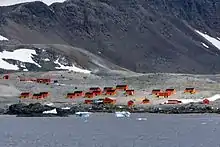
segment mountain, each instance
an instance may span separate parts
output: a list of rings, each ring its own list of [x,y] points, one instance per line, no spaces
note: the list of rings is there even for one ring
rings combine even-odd
[[[220,3],[216,0],[122,0],[69,0],[62,3],[55,3],[49,6],[41,2],[34,2],[26,3],[5,7],[0,7],[0,34],[16,44],[59,44],[67,46],[71,46],[71,48],[80,48],[114,65],[137,72],[167,72],[190,73],[220,73],[220,46],[218,46],[220,34]],[[84,64],[85,68],[89,66]]]

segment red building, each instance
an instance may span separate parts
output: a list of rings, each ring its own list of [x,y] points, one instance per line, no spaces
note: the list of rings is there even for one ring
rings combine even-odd
[[[91,87],[89,90],[90,92],[95,91],[101,91],[103,90],[99,87]]]
[[[210,104],[210,101],[208,99],[204,99],[203,102],[203,104]]]
[[[4,75],[3,78],[4,79],[8,80],[9,79],[9,75]]]
[[[103,101],[104,104],[116,104],[116,99],[109,98],[105,98]]]
[[[117,90],[121,90],[125,91],[128,90],[128,85],[117,85],[116,88]]]
[[[93,102],[93,100],[86,100],[85,99],[84,104],[92,104]]]
[[[130,107],[134,106],[134,101],[131,100],[127,102],[128,107]]]
[[[38,93],[34,94],[33,93],[32,99],[43,99],[44,98],[42,94]]]
[[[174,89],[166,89],[166,92],[170,92],[172,94],[170,95],[175,94],[176,94],[176,90]]]
[[[22,92],[19,97],[20,98],[29,98],[33,95],[29,92]]]
[[[142,104],[146,104],[150,103],[150,100],[146,98],[143,100],[142,99]]]
[[[128,95],[133,96],[135,91],[133,90],[126,90],[126,95]]]
[[[86,92],[84,97],[87,98],[94,98],[95,96],[96,95],[92,92]]]
[[[153,95],[157,95],[159,93],[164,92],[160,89],[153,89],[151,93]]]
[[[96,96],[98,96],[102,94],[102,91],[93,91],[92,93]]]
[[[51,79],[38,78],[40,79],[36,79],[37,84],[38,83],[42,83],[47,84],[51,83]]]
[[[116,95],[116,90],[107,90],[105,94],[106,95],[112,95],[110,96]]]

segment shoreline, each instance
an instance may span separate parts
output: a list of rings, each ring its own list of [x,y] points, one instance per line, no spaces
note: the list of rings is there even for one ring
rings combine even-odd
[[[139,106],[130,108],[126,106],[119,106],[115,105],[111,106],[99,105],[91,105],[87,106],[83,105],[74,105],[67,107],[57,107],[53,106],[43,105],[39,103],[23,104],[25,103],[16,103],[18,104],[13,104],[9,106],[9,107],[5,109],[1,109],[1,111],[0,115],[7,115],[9,116],[14,115],[17,117],[67,117],[70,115],[75,115],[76,112],[81,112],[102,113],[114,113],[120,111],[127,111],[131,113],[144,113],[165,114],[206,114],[204,113],[209,114],[213,113],[216,114],[220,114],[220,109],[211,105],[207,105],[196,103],[185,104],[177,105],[155,105],[144,107]],[[49,113],[43,113],[47,111]]]

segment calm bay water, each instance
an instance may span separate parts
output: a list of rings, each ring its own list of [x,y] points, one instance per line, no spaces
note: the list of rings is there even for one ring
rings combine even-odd
[[[219,147],[220,145],[219,137],[220,131],[220,115],[177,115],[149,114],[134,114],[129,118],[120,119],[113,116],[115,114],[93,114],[86,123],[82,118],[79,118],[73,116],[66,118],[20,118],[9,116],[0,116],[0,127],[1,131],[0,136],[0,147],[209,147]],[[142,121],[136,119],[140,117],[148,118]]]

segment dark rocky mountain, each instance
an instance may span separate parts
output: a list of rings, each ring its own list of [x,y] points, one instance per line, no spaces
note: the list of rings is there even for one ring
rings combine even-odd
[[[220,37],[220,4],[219,0],[69,0],[63,3],[55,3],[49,6],[41,2],[34,2],[5,7],[0,7],[0,33],[11,40],[24,44],[62,44],[70,46],[82,48],[112,63],[137,72],[169,72],[192,73],[220,73],[220,50],[194,31],[195,29],[202,32],[206,32],[211,36],[216,37]],[[201,44],[209,45],[208,49]]]

